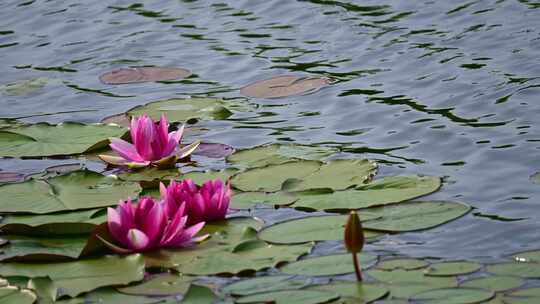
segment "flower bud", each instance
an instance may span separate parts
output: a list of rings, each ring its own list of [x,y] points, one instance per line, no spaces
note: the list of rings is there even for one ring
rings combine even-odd
[[[348,252],[357,253],[361,252],[365,240],[362,225],[359,218],[357,213],[355,211],[351,211],[347,222],[345,226],[344,237],[344,242]]]

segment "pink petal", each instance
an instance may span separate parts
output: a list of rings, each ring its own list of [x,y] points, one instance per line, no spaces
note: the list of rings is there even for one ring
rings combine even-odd
[[[117,138],[110,138],[111,143],[108,145],[122,157],[129,161],[145,161],[142,157],[137,151],[133,145],[121,139]]]
[[[155,160],[155,156],[152,149],[151,145],[155,135],[154,132],[155,127],[154,123],[151,118],[145,117],[141,117],[138,122],[137,133],[136,131],[135,139],[132,139],[136,150],[141,157],[145,160]]]
[[[182,232],[184,227],[187,220],[187,216],[183,216],[183,214],[179,212],[177,212],[172,221],[166,227],[161,240],[160,242],[160,246],[167,246],[170,242],[175,236],[176,235]]]
[[[122,226],[122,222],[118,213],[115,209],[109,207],[108,209],[107,207],[107,223],[109,232],[113,237],[113,238],[119,242],[124,245],[127,243],[126,234],[128,230],[126,229]]]
[[[130,243],[131,248],[138,251],[142,251],[148,249],[149,241],[148,237],[145,234],[145,233],[137,229],[130,229],[127,234],[127,238]]]
[[[169,243],[168,246],[176,248],[180,247],[184,247],[189,245],[192,244],[193,240],[193,236],[199,232],[203,227],[205,224],[205,222],[201,222],[199,223],[194,225],[184,230],[181,234],[177,234]]]
[[[147,236],[151,245],[153,246],[158,244],[167,222],[167,218],[161,205],[161,203],[155,203],[153,207],[147,214],[141,226],[140,226],[142,230]]]

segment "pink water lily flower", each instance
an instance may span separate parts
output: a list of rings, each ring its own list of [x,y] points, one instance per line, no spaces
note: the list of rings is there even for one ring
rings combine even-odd
[[[120,201],[116,209],[108,208],[107,221],[109,233],[120,245],[113,244],[102,239],[107,246],[118,253],[142,252],[158,248],[175,248],[186,247],[207,237],[208,236],[194,237],[202,228],[206,222],[200,222],[191,226],[187,226],[188,217],[185,213],[185,205],[180,206],[172,217],[169,218],[165,212],[163,203],[154,200],[150,197],[144,197],[139,199],[135,208],[133,208],[130,197],[125,201]]]
[[[117,152],[119,156],[105,155],[98,155],[102,160],[110,164],[117,165],[124,165],[135,168],[153,165],[160,167],[167,167],[175,164],[177,160],[188,156],[197,148],[200,142],[195,142],[182,148],[178,147],[183,134],[184,126],[176,131],[168,133],[168,125],[165,116],[162,114],[158,125],[149,117],[146,114],[139,117],[133,117],[130,126],[130,132],[132,143],[126,141],[119,138],[110,138],[110,147]]]
[[[188,178],[180,182],[171,181],[168,187],[160,182],[160,190],[161,198],[169,215],[174,214],[181,206],[185,205],[186,212],[188,215],[188,224],[192,225],[203,221],[207,222],[221,220],[225,218],[229,208],[230,199],[232,192],[229,185],[224,183],[219,179],[210,180],[204,183],[201,187],[197,187],[193,181]]]

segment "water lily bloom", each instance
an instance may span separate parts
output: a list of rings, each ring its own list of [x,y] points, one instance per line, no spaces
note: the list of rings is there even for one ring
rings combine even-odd
[[[193,181],[188,178],[180,182],[171,181],[168,187],[160,182],[160,190],[161,198],[169,215],[174,214],[184,203],[188,219],[188,224],[192,225],[202,221],[208,222],[220,220],[224,219],[228,211],[231,196],[232,192],[229,185],[224,183],[219,179],[210,180],[204,183],[201,187],[197,187]]]
[[[168,133],[168,125],[165,117],[162,113],[158,126],[152,119],[146,115],[132,118],[130,126],[130,132],[132,143],[126,141],[119,138],[110,138],[110,147],[120,156],[104,155],[98,155],[102,160],[110,164],[117,165],[125,165],[133,168],[144,167],[150,165],[154,165],[158,167],[165,167],[173,165],[180,159],[188,156],[197,148],[200,142],[195,142],[182,148],[178,147],[183,134],[184,125],[179,130]]]
[[[201,222],[191,226],[187,226],[188,217],[185,213],[185,205],[180,206],[172,217],[168,217],[164,209],[164,204],[149,197],[144,197],[139,199],[135,208],[133,208],[130,197],[125,201],[120,201],[116,209],[108,208],[107,219],[108,230],[111,235],[119,244],[119,246],[111,243],[102,239],[107,246],[113,250],[119,253],[142,252],[157,248],[177,248],[189,246],[194,242],[202,241],[206,236],[194,238],[195,235],[201,230],[205,223]]]

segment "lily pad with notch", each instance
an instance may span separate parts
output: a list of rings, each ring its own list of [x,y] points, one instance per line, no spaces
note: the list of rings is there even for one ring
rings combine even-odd
[[[165,81],[185,78],[191,76],[191,71],[181,68],[148,67],[136,67],[134,68],[121,68],[102,74],[99,78],[102,83],[115,85],[122,84],[140,83],[147,82]]]
[[[328,78],[314,77],[305,77],[290,75],[284,75],[252,83],[240,89],[240,93],[245,96],[259,98],[280,98],[298,95],[304,95],[316,92],[322,88],[330,84],[330,80]]]

